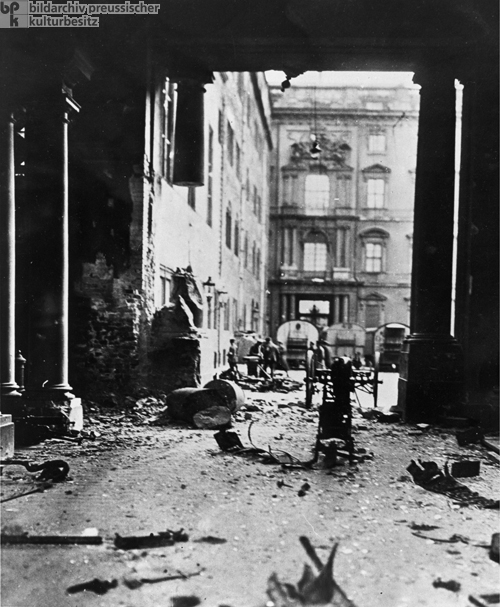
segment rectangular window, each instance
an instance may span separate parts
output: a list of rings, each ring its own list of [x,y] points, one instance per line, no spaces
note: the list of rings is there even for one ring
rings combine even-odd
[[[326,271],[327,267],[327,247],[326,243],[312,242],[306,242],[304,245],[304,272],[313,272],[322,273]]]
[[[382,245],[378,243],[371,243],[367,242],[365,246],[365,272],[377,273],[382,271]]]
[[[207,218],[206,218],[208,226],[212,226],[213,222],[213,130],[209,125],[208,150],[208,162],[207,195]]]
[[[253,191],[253,212],[256,216],[257,214],[258,196],[257,188],[258,187],[254,186]]]
[[[227,125],[227,145],[228,159],[231,166],[233,166],[234,162],[234,132],[228,120]]]
[[[248,245],[248,235],[249,234],[245,233],[244,242],[244,268],[247,269],[248,267],[249,248]]]
[[[171,294],[171,283],[169,277],[165,275],[160,275],[160,306],[165,306],[170,302]]]
[[[368,151],[371,153],[384,153],[386,149],[386,138],[384,134],[369,134],[369,140]]]
[[[191,186],[192,187],[188,187],[188,205],[194,210],[196,207],[196,188]]]
[[[384,207],[385,181],[382,179],[368,179],[367,186],[367,207],[377,209]]]

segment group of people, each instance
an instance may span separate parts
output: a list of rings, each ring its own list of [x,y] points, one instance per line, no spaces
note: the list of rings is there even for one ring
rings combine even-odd
[[[249,375],[258,376],[263,373],[274,379],[274,373],[276,369],[283,370],[288,375],[289,368],[286,355],[286,348],[282,342],[274,343],[270,337],[266,337],[265,340],[257,339],[250,349],[249,355],[257,360],[249,362],[248,367]]]
[[[274,343],[269,336],[264,340],[258,338],[250,348],[248,355],[254,359],[247,362],[248,368],[248,375],[259,377],[262,375],[274,378],[274,373],[276,369],[284,370],[287,375],[289,369],[286,356],[286,350],[282,342]],[[240,374],[238,367],[238,352],[235,338],[231,339],[228,354],[229,373],[233,379],[240,379]]]
[[[289,367],[284,343],[278,341],[276,345],[269,336],[264,339],[258,338],[249,349],[248,375],[256,377],[265,376],[273,378],[275,370],[283,370],[288,375]],[[330,369],[333,361],[326,341],[322,340],[315,343],[311,341],[308,349],[314,353],[315,369]],[[240,379],[240,374],[238,367],[238,350],[235,338],[231,339],[228,354],[229,373],[233,379]],[[362,360],[360,352],[356,352],[351,363],[354,370],[366,366],[372,366],[373,364],[368,355]]]

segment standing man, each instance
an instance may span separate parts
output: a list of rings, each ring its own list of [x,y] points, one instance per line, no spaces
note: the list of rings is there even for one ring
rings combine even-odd
[[[272,341],[270,337],[267,337],[264,344],[263,349],[263,367],[266,372],[270,368],[270,374],[272,379],[274,379],[274,371],[276,367],[278,360],[278,350],[276,346]]]
[[[233,379],[238,379],[240,378],[237,364],[238,360],[237,349],[235,339],[230,339],[230,346],[228,352],[228,358],[229,368],[231,375]]]

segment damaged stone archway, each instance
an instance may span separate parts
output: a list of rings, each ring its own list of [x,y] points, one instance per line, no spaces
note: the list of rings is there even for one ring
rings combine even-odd
[[[209,82],[213,71],[261,71],[280,68],[290,78],[306,70],[413,70],[422,89],[416,192],[411,335],[407,343],[401,381],[401,403],[409,419],[434,418],[459,402],[462,412],[481,418],[481,409],[495,407],[491,397],[497,379],[491,371],[498,353],[498,243],[497,166],[498,78],[498,7],[493,1],[478,6],[472,2],[457,3],[446,0],[404,4],[396,0],[374,4],[365,0],[341,3],[318,0],[313,7],[297,0],[232,4],[224,0],[209,0],[201,5],[193,0],[168,0],[155,17],[120,17],[121,21],[103,19],[97,31],[45,32],[41,31],[5,32],[1,82],[10,92],[3,96],[2,130],[5,149],[2,170],[2,233],[3,259],[12,260],[14,239],[11,218],[16,203],[10,186],[14,167],[11,153],[12,111],[34,99],[44,100],[46,113],[41,112],[41,123],[60,120],[47,110],[58,107],[58,91],[63,73],[67,101],[89,77],[92,87],[92,64],[107,78],[133,81],[139,89],[147,90],[149,66],[165,69],[171,78],[193,89],[193,83]],[[451,288],[451,252],[453,233],[455,78],[464,84],[464,124],[462,155],[456,341],[449,335]],[[4,396],[15,398],[12,273],[2,272],[2,383]],[[67,375],[67,337],[64,332],[54,337],[54,368],[59,370],[47,384],[53,392],[65,394],[70,388]],[[65,274],[67,231],[54,227],[62,255],[54,276],[63,276],[62,290],[56,284],[55,300],[62,302],[57,327],[65,327],[67,288]],[[428,359],[436,360],[432,375],[428,373]],[[482,237],[472,238],[472,223]],[[424,412],[419,406],[423,399],[429,404]],[[195,94],[204,95],[199,85]],[[438,366],[445,359],[445,369]]]

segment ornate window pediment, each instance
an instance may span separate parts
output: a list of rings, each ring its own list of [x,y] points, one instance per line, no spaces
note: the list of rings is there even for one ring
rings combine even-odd
[[[366,295],[367,296],[361,297],[359,298],[362,300],[367,301],[378,302],[382,302],[387,300],[387,297],[376,292],[371,292]]]
[[[389,232],[380,228],[369,228],[358,235],[363,240],[387,240],[390,236]]]
[[[391,172],[391,169],[381,164],[377,163],[370,166],[363,169],[362,168],[362,173],[365,175],[369,174],[372,175],[382,175],[387,174]]]

